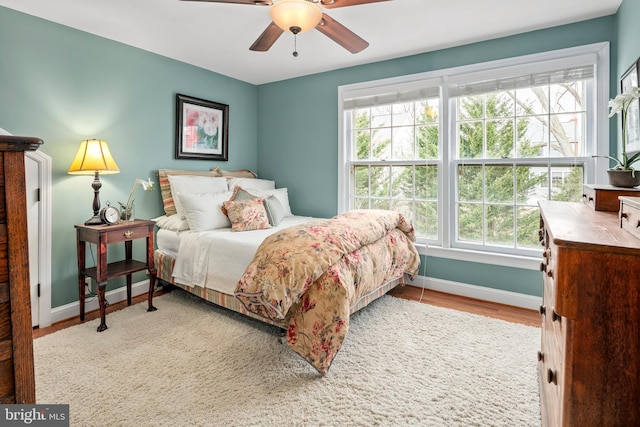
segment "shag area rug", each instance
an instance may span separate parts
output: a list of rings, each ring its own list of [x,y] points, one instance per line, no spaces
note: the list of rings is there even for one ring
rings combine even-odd
[[[154,299],[157,312],[147,312],[144,302],[107,315],[108,330],[97,334],[98,320],[74,326],[34,340],[37,404],[69,403],[71,426],[445,426],[540,426],[536,355],[540,342],[540,329],[386,296],[352,316],[347,338],[327,375],[323,377],[278,339],[278,329],[212,305],[177,290]]]

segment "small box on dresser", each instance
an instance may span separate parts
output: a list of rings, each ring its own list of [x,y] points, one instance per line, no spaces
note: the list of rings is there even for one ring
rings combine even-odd
[[[620,227],[634,235],[636,237],[640,239],[640,197],[628,197],[624,196],[619,198],[620,202],[620,211],[619,215],[620,219]]]
[[[543,274],[543,300],[540,310],[542,317],[541,349],[538,355],[538,372],[543,426],[640,426],[640,246],[640,239],[620,227],[618,214],[596,211],[581,203],[540,201],[541,221],[541,239],[544,249],[541,267]]]
[[[587,184],[583,184],[583,203],[598,211],[618,212],[619,208],[619,196],[640,196],[640,189],[636,188],[628,188],[616,187],[609,185]]]

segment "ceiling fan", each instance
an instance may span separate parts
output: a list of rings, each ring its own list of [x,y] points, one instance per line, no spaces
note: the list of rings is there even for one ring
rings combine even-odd
[[[320,6],[327,9],[373,3],[389,0],[181,0],[185,1],[194,1],[220,3],[227,3],[247,5],[270,6],[271,22],[249,49],[253,51],[268,51],[284,31],[289,31],[295,35],[315,28],[322,33],[352,53],[357,53],[368,47],[369,43],[326,14],[321,11]],[[293,51],[294,56],[297,56],[297,52]]]

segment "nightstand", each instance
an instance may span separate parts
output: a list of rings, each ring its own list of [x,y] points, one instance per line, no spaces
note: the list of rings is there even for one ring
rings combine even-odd
[[[77,236],[78,281],[80,311],[80,320],[84,322],[85,312],[85,277],[93,277],[97,282],[101,322],[97,329],[98,333],[108,328],[105,321],[106,314],[105,293],[108,280],[126,275],[127,303],[131,305],[131,297],[132,273],[147,270],[150,278],[148,296],[148,311],[156,311],[152,304],[152,298],[155,285],[157,272],[154,263],[153,255],[154,247],[154,221],[144,220],[134,220],[111,225],[75,225]],[[107,245],[122,242],[125,246],[125,260],[107,263]],[[146,239],[146,261],[139,261],[132,259],[132,241],[138,239]],[[86,254],[86,243],[96,244],[97,252],[96,266],[87,268],[85,264]]]

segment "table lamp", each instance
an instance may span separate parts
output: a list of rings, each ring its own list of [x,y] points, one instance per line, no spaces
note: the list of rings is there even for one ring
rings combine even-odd
[[[101,187],[101,183],[99,177],[99,173],[108,174],[119,173],[119,169],[111,155],[106,141],[94,139],[82,141],[71,166],[68,171],[69,174],[84,175],[89,175],[94,174],[94,179],[92,183],[92,187],[94,191],[93,206],[93,216],[83,224],[88,225],[95,225],[102,224],[99,214],[101,204],[99,197],[99,191]]]

